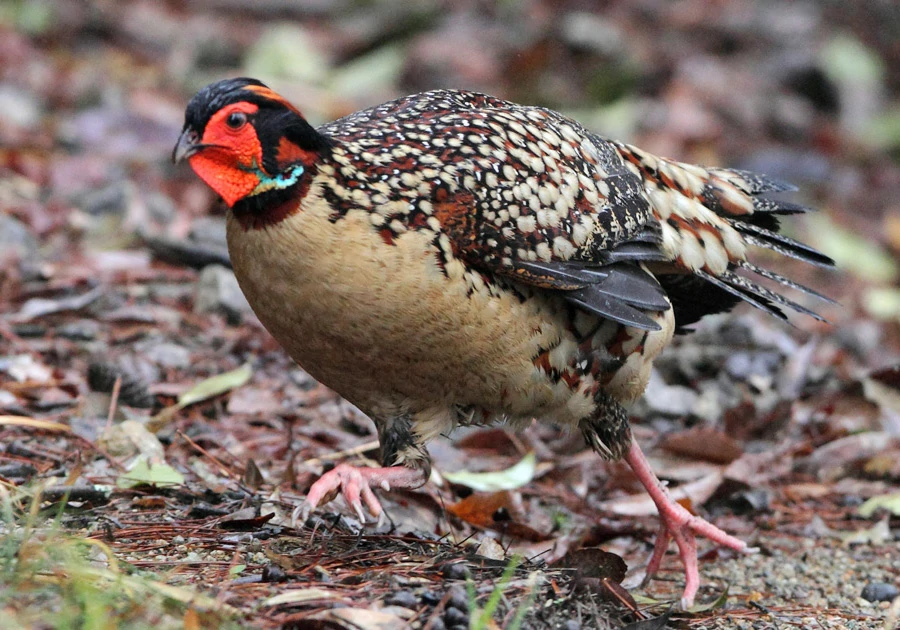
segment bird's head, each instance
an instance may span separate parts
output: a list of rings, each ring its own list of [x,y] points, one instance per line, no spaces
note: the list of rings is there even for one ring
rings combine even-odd
[[[175,163],[186,159],[196,174],[232,207],[243,201],[259,201],[254,206],[265,207],[261,200],[291,190],[307,183],[314,165],[330,147],[328,139],[318,133],[288,101],[257,80],[246,78],[222,80],[206,86],[191,99],[186,110],[184,128],[173,153]]]

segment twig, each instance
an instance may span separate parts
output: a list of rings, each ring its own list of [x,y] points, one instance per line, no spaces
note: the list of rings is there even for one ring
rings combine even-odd
[[[118,402],[122,381],[121,375],[117,375],[113,385],[110,404],[107,418],[107,422],[105,427],[104,432],[108,431],[112,425]]]
[[[341,451],[331,453],[303,461],[302,464],[306,466],[313,466],[355,455],[359,455],[365,452],[378,448],[379,442],[375,440]]]
[[[210,453],[181,431],[177,430],[177,435],[184,439],[191,446],[211,461],[227,476],[233,480],[238,480],[239,476],[226,467],[223,463]]]

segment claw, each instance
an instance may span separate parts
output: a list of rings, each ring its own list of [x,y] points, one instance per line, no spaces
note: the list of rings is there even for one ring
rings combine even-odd
[[[292,514],[292,523],[295,527],[300,515],[305,520],[317,507],[330,501],[340,492],[347,503],[354,511],[362,523],[366,522],[364,507],[371,515],[378,518],[379,525],[383,523],[384,511],[372,488],[373,484],[389,492],[392,480],[394,488],[416,488],[428,481],[423,470],[398,466],[383,468],[357,468],[344,464],[340,464],[320,477],[311,487],[304,503],[297,507]]]

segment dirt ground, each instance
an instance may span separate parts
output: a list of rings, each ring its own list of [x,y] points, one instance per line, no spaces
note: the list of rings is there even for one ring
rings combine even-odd
[[[239,0],[8,1],[0,4],[0,513],[0,611],[14,628],[98,627],[417,628],[895,628],[900,608],[900,17],[893,2],[665,1],[379,1],[321,0],[299,3]],[[361,524],[339,499],[296,528],[289,517],[314,479],[335,462],[364,463],[378,457],[372,423],[292,363],[260,325],[237,288],[224,246],[223,207],[193,174],[170,160],[189,96],[212,79],[255,75],[293,100],[314,124],[400,95],[438,87],[463,87],[564,111],[598,132],[685,161],[748,168],[797,184],[791,198],[821,211],[786,221],[786,230],[837,259],[837,271],[772,258],[779,271],[838,301],[815,305],[830,323],[795,317],[788,325],[746,308],[705,321],[662,354],[645,398],[632,409],[634,430],[656,470],[687,506],[760,549],[741,557],[701,544],[701,596],[696,610],[675,611],[684,575],[673,552],[654,581],[640,585],[657,526],[655,509],[625,465],[601,462],[578,437],[536,424],[517,434],[498,428],[469,429],[432,443],[433,482],[415,492],[383,494],[388,522]],[[500,487],[479,490],[461,472],[505,471]]]

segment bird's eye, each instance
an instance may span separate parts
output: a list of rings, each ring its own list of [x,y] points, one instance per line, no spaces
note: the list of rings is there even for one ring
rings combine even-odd
[[[237,111],[229,114],[226,119],[225,122],[228,127],[235,130],[239,129],[246,123],[248,119],[246,113]]]

